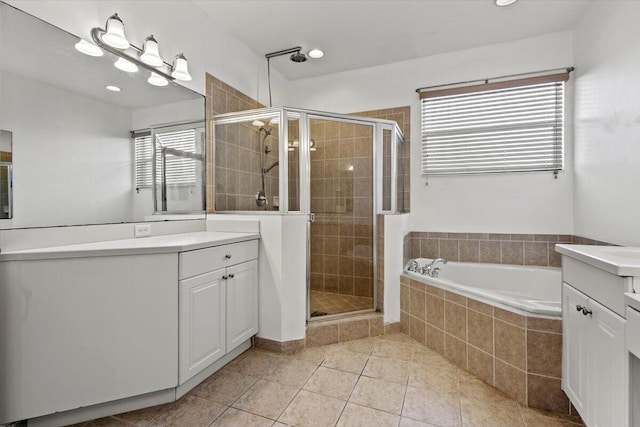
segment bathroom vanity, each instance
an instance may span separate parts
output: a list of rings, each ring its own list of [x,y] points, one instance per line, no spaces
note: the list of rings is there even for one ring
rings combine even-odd
[[[630,426],[629,365],[628,348],[638,347],[638,343],[628,339],[628,326],[636,319],[630,319],[625,294],[633,294],[640,290],[640,251],[632,248],[603,246],[557,245],[556,249],[562,256],[563,344],[563,389],[581,416],[587,426]]]
[[[198,232],[6,252],[0,253],[0,340],[2,347],[0,354],[0,424],[34,418],[58,413],[55,420],[47,419],[48,424],[64,424],[172,401],[178,398],[250,346],[250,338],[258,331],[258,283],[257,266],[259,233]]]

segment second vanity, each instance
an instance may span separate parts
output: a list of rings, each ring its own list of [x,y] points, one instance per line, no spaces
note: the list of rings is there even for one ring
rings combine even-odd
[[[638,340],[640,333],[630,334],[640,317],[629,308],[629,299],[636,299],[640,290],[640,250],[632,248],[603,246],[557,245],[556,249],[562,256],[563,344],[563,389],[587,426],[640,426],[635,402],[639,394],[632,391],[639,386],[629,383],[629,378],[640,377],[638,364],[633,364],[628,352],[634,350],[640,354]]]
[[[250,347],[252,336],[258,332],[258,233],[235,233],[203,231],[190,233],[6,252],[0,254],[0,341],[2,348],[0,355],[0,424],[30,419],[29,425],[48,425],[65,424],[173,401],[179,398],[225,364]]]

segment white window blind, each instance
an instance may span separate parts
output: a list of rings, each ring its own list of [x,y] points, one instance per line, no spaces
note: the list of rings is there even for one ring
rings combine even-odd
[[[159,180],[162,175],[162,158],[161,151],[163,147],[188,153],[195,153],[196,146],[195,135],[195,129],[186,129],[186,130],[159,132],[155,134],[156,140],[156,170]],[[136,169],[135,176],[137,188],[152,187],[152,158],[153,154],[152,137],[150,133],[134,136]],[[167,184],[194,184],[196,180],[196,159],[173,155],[169,152],[166,156],[166,166]]]
[[[525,171],[558,171],[563,169],[563,146],[564,80],[503,87],[490,90],[479,90],[476,85],[471,92],[465,93],[463,87],[450,91],[440,91],[443,95],[432,96],[421,94],[422,102],[422,173],[428,175],[462,174]]]

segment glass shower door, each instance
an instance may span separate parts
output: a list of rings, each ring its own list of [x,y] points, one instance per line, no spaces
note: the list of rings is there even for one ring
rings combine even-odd
[[[309,212],[313,213],[313,221],[310,226],[310,297],[309,318],[374,309],[374,276],[373,165],[373,125],[349,120],[314,116],[309,119],[310,176]]]

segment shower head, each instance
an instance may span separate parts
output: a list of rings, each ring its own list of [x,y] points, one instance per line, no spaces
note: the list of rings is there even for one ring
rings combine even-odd
[[[290,56],[290,60],[293,62],[300,63],[305,62],[307,59],[306,55],[303,53],[299,51],[295,53],[294,53]]]

